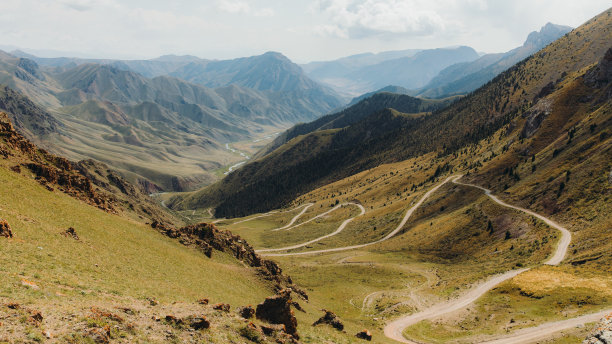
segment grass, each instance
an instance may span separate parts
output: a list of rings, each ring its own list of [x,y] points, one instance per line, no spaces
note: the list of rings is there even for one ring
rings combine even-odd
[[[0,215],[11,224],[15,237],[5,242],[0,253],[2,261],[15,263],[0,265],[0,273],[4,282],[0,290],[0,297],[13,300],[35,299],[50,292],[52,299],[56,291],[77,298],[111,297],[115,295],[139,298],[153,297],[167,302],[191,300],[205,296],[230,302],[252,303],[268,295],[269,291],[256,276],[224,254],[217,254],[211,261],[196,250],[189,249],[157,233],[146,225],[105,213],[58,192],[49,192],[32,180],[0,168],[0,182],[3,186],[0,192]],[[74,227],[82,241],[75,241],[59,234],[69,227]],[[30,280],[39,286],[41,290],[31,290],[21,286],[21,279]],[[234,287],[231,291],[224,287],[231,282]],[[220,278],[211,279],[211,274]]]

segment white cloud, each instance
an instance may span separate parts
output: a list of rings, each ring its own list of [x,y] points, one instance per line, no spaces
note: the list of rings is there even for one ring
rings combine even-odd
[[[253,15],[259,17],[271,17],[275,15],[275,11],[273,9],[269,8],[262,8],[264,9],[257,10],[253,12]]]
[[[239,13],[251,15],[258,17],[269,17],[274,16],[275,12],[272,8],[253,8],[247,2],[239,0],[219,0],[217,3],[217,8],[222,11],[233,14],[237,14]]]
[[[249,4],[243,1],[225,0],[221,0],[217,2],[217,7],[222,11],[230,13],[249,13],[251,9]]]
[[[317,0],[314,5],[313,9],[327,16],[332,24],[316,27],[316,33],[327,34],[343,38],[363,38],[371,36],[392,35],[400,35],[404,36],[417,35],[421,36],[434,34],[445,30],[447,26],[442,17],[424,1],[418,0]]]

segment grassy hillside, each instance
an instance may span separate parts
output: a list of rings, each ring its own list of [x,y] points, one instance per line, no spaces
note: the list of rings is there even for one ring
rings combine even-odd
[[[540,99],[564,81],[572,80],[576,73],[584,70],[602,58],[609,47],[607,43],[612,38],[609,29],[611,17],[605,12],[500,75],[472,94],[459,100],[448,107],[426,116],[397,116],[390,113],[376,113],[334,134],[328,149],[314,149],[308,145],[303,147],[304,152],[316,151],[321,154],[293,153],[308,158],[289,164],[269,164],[275,158],[265,157],[244,167],[210,188],[186,197],[180,206],[188,207],[203,206],[217,206],[216,215],[220,217],[232,217],[279,207],[300,194],[329,182],[381,164],[402,160],[431,152],[443,155],[450,154],[491,135],[514,120],[525,116]],[[296,144],[291,151],[299,151],[301,146]]]
[[[156,343],[179,342],[195,342],[225,343],[229,342],[292,343],[293,339],[277,329],[265,334],[261,328],[271,325],[261,320],[246,320],[239,315],[238,306],[256,305],[292,282],[273,262],[260,260],[243,240],[228,233],[218,231],[211,225],[174,229],[171,222],[180,223],[105,165],[90,160],[76,165],[38,149],[15,132],[5,113],[0,113],[0,210],[0,260],[9,263],[0,265],[0,303],[2,318],[0,326],[0,342],[49,342],[72,343],[113,342],[121,343],[138,342]],[[297,311],[298,332],[306,343],[332,342],[348,343],[347,335],[328,328],[312,328],[308,325],[320,316],[321,303],[311,302],[294,292],[293,299],[301,311]],[[217,303],[228,303],[230,311],[215,309]],[[207,328],[196,329],[202,319]],[[206,251],[208,239],[214,250]]]

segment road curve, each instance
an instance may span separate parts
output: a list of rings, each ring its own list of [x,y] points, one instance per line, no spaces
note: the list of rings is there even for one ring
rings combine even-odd
[[[283,256],[304,255],[334,252],[342,251],[360,248],[376,244],[387,240],[396,235],[404,226],[414,212],[432,193],[436,191],[445,184],[455,178],[460,178],[462,175],[456,176],[447,177],[448,178],[425,193],[414,206],[408,209],[404,217],[398,226],[391,232],[381,239],[368,243],[349,246],[328,249],[291,253],[262,253],[263,256]]]
[[[312,205],[311,203],[306,203],[285,211],[272,211],[259,215],[246,219],[241,220],[233,223],[232,225],[233,225],[253,220],[259,218],[266,217],[274,214],[281,213],[291,212],[300,208],[304,206],[308,206],[308,207]]]
[[[468,292],[460,297],[452,301],[439,304],[421,312],[400,318],[388,324],[384,327],[384,332],[387,337],[403,343],[419,344],[406,338],[402,334],[406,327],[413,325],[422,320],[437,318],[442,315],[458,310],[470,304],[475,301],[495,286],[529,269],[522,269],[520,270],[513,270],[500,275],[494,276],[481,284],[477,285]],[[543,221],[550,226],[560,231],[562,235],[557,245],[555,252],[551,258],[543,263],[549,265],[557,265],[564,259],[571,240],[571,233],[566,229],[555,222],[543,216],[529,210],[511,205],[504,202],[490,192],[491,190],[475,185],[466,183],[458,182],[462,175],[450,177],[453,183],[466,186],[477,188],[484,191],[487,196],[500,205],[526,213]],[[507,341],[503,341],[498,343],[518,343],[521,335],[518,332],[509,336],[505,337]],[[551,330],[557,327],[545,327]],[[553,323],[549,323],[539,326],[542,327]],[[529,332],[534,336],[537,332]],[[556,330],[548,333],[549,334],[558,330]]]
[[[529,343],[540,340],[549,339],[551,335],[557,332],[575,327],[587,323],[599,321],[602,318],[612,313],[612,309],[608,309],[600,312],[589,314],[574,318],[553,322],[543,324],[535,327],[520,329],[509,335],[504,337],[489,341],[481,342],[483,344],[508,344]]]
[[[281,229],[290,230],[311,222],[319,218],[323,217],[347,204],[356,204],[352,202],[349,202],[345,203],[339,204],[328,210],[310,219],[293,226],[286,226],[281,228],[273,229],[273,231],[276,231]]]
[[[421,344],[405,338],[402,333],[404,329],[423,320],[435,318],[442,315],[461,309],[475,301],[491,289],[502,282],[507,280],[529,269],[521,269],[507,272],[503,274],[493,276],[483,283],[477,285],[465,294],[458,298],[453,300],[435,305],[421,312],[415,313],[411,315],[400,318],[386,325],[384,329],[384,333],[387,337],[402,343]]]
[[[487,196],[500,205],[520,211],[537,218],[541,220],[550,226],[560,231],[561,233],[561,237],[557,245],[557,248],[553,256],[543,264],[550,265],[557,265],[564,259],[571,241],[571,233],[565,228],[553,221],[545,217],[527,209],[511,205],[506,203],[491,193],[491,190],[472,184],[462,183],[457,180],[461,177],[456,177],[453,181],[455,184],[473,187],[483,190]]]
[[[344,221],[335,231],[331,233],[317,238],[304,243],[299,244],[291,246],[281,248],[269,249],[256,250],[255,253],[271,252],[278,251],[282,251],[299,248],[319,241],[336,235],[343,231],[345,227],[357,217],[364,215],[366,211],[364,207],[360,204],[350,202],[346,203],[341,204],[343,205],[353,205],[357,206],[360,210],[360,214],[359,214]],[[306,207],[300,215],[307,209]],[[291,225],[291,222],[287,227]]]
[[[294,217],[293,217],[289,223],[282,227],[274,229],[272,230],[277,231],[283,229],[289,228],[290,227],[307,211],[310,207],[314,205],[313,203],[307,203],[306,205],[301,212]]]

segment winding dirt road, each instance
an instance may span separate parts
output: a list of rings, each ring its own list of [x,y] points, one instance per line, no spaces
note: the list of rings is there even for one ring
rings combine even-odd
[[[307,203],[306,205],[301,212],[294,217],[293,217],[289,223],[284,226],[279,228],[273,229],[273,231],[277,231],[283,229],[289,228],[290,227],[307,211],[310,207],[314,205],[313,203]]]
[[[419,344],[418,343],[407,339],[402,335],[403,330],[408,327],[417,323],[422,320],[432,319],[460,309],[472,303],[497,285],[529,269],[522,269],[520,270],[513,270],[500,275],[494,276],[482,283],[477,285],[465,294],[454,300],[436,305],[424,311],[400,318],[390,323],[385,327],[384,332],[387,337],[403,343]],[[555,222],[541,215],[526,209],[508,204],[504,202],[490,192],[491,190],[475,185],[466,183],[459,182],[461,175],[452,177],[452,182],[459,185],[474,187],[484,191],[486,195],[499,205],[520,211],[544,221],[545,223],[561,232],[561,236],[554,253],[552,257],[543,264],[549,265],[557,265],[564,259],[571,241],[571,233],[566,229]],[[553,333],[562,330],[562,322],[550,323],[539,326],[539,330],[528,331],[524,331],[533,334],[548,336]],[[534,340],[528,335],[522,335],[518,332],[508,336],[502,341],[493,343],[517,343],[528,342]],[[583,318],[587,319],[588,315]]]
[[[491,193],[491,190],[472,184],[463,183],[458,181],[461,177],[461,176],[454,178],[453,183],[466,186],[474,187],[484,191],[487,196],[497,203],[505,207],[514,209],[525,213],[541,220],[550,226],[560,231],[561,233],[561,237],[557,245],[557,248],[553,256],[543,264],[552,265],[557,265],[564,259],[571,241],[571,232],[550,219],[527,209],[507,204]]]
[[[328,249],[290,253],[262,253],[263,256],[282,256],[305,255],[334,252],[356,249],[376,244],[388,240],[394,236],[402,229],[414,212],[428,197],[442,186],[456,177],[457,176],[451,176],[431,189],[419,199],[419,201],[409,209],[407,211],[404,217],[398,226],[384,237],[378,240],[368,243],[349,246]]]
[[[501,200],[490,192],[491,190],[479,186],[458,181],[463,175],[455,175],[448,178],[425,193],[417,203],[407,210],[400,224],[383,238],[373,242],[356,245],[319,250],[291,253],[265,253],[267,252],[288,250],[301,247],[339,233],[338,231],[306,243],[296,245],[278,249],[259,250],[263,256],[287,256],[316,254],[356,249],[376,244],[388,240],[397,234],[404,226],[417,208],[433,193],[446,183],[451,181],[456,184],[480,189],[493,201],[502,206],[523,212],[538,219],[561,232],[561,236],[554,253],[544,264],[551,265],[557,265],[564,259],[571,241],[571,233],[565,228],[548,218],[527,209],[511,205]],[[402,333],[405,328],[426,319],[432,319],[466,307],[499,284],[529,269],[520,269],[493,276],[481,283],[476,285],[463,295],[456,299],[438,304],[417,313],[400,318],[390,323],[384,328],[384,332],[387,337],[402,343],[419,344],[404,337]],[[596,321],[612,311],[612,309],[571,319],[543,324],[536,327],[519,330],[509,335],[485,343],[492,344],[529,343],[536,340],[549,337],[559,331],[590,322]],[[353,218],[344,221],[339,230],[341,231]],[[293,228],[314,220],[316,217],[293,227],[289,226],[285,229]]]
[[[270,216],[279,213],[285,213],[294,211],[300,208],[305,206],[309,207],[313,205],[310,203],[306,203],[291,209],[284,211],[272,211],[259,215],[246,219],[235,222],[232,225],[238,224],[249,221],[259,218]],[[301,213],[296,217],[293,218],[295,219],[302,215],[304,211]]]
[[[256,250],[255,253],[269,252],[280,251],[284,251],[292,249],[300,248],[319,241],[336,235],[343,231],[344,228],[357,217],[364,215],[366,211],[364,207],[360,204],[350,202],[344,203],[341,205],[353,205],[357,206],[360,210],[360,214],[359,214],[344,221],[335,231],[331,233],[317,238],[304,243],[299,244],[282,248],[270,249]],[[293,223],[296,218],[294,218],[290,224],[285,227],[289,227]],[[301,212],[297,217],[304,213],[307,207]],[[278,229],[283,229],[282,227]]]
[[[553,322],[547,323],[534,327],[521,329],[516,331],[510,335],[489,341],[482,342],[482,344],[505,344],[528,343],[540,340],[550,339],[551,334],[564,330],[570,329],[583,324],[592,322],[596,322],[612,312],[612,308],[596,313],[589,314],[574,318]]]

